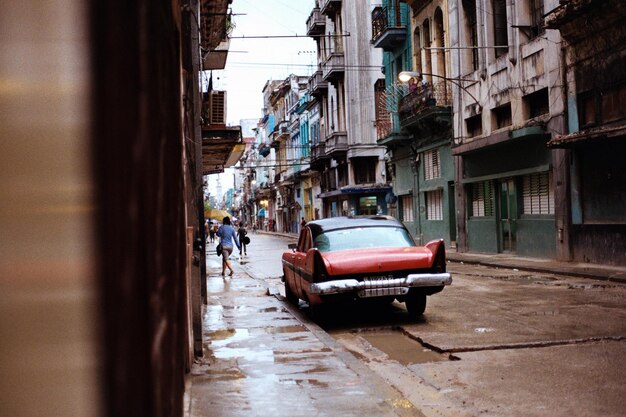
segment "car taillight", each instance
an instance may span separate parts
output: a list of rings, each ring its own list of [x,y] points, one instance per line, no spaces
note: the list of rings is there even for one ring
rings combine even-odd
[[[435,256],[432,266],[432,273],[442,273],[446,272],[445,246],[443,240],[439,242],[439,244]]]
[[[326,268],[324,263],[319,254],[318,253],[315,259],[315,265],[313,278],[313,282],[323,282],[328,280]]]

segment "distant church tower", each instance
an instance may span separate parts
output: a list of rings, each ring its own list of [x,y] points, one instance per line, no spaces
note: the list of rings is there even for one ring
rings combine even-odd
[[[220,176],[218,174],[217,178],[216,197],[216,203],[218,206],[218,208],[223,208],[223,198],[221,180]]]

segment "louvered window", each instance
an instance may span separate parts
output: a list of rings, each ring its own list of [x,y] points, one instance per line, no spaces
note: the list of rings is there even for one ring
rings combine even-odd
[[[443,189],[438,189],[440,190],[429,191],[425,193],[425,197],[427,209],[427,220],[443,220]]]
[[[404,195],[399,197],[400,204],[400,208],[402,215],[402,221],[406,222],[410,222],[414,221],[413,206],[413,200],[412,195]]]
[[[441,168],[440,164],[439,149],[434,149],[436,150],[426,151],[424,155],[425,180],[430,180],[442,177],[441,176]]]
[[[554,214],[554,193],[552,181],[552,176],[547,172],[542,173],[532,174],[523,177],[523,208],[524,214]]]
[[[477,217],[494,216],[494,192],[492,184],[489,180],[484,182],[476,183],[472,184],[472,216]]]

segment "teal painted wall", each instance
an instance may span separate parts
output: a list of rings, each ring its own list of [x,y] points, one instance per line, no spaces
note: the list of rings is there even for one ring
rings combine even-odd
[[[497,225],[495,217],[490,217],[478,218],[471,218],[467,221],[468,237],[469,252],[498,253]]]
[[[447,246],[450,247],[451,241],[450,227],[455,227],[456,222],[450,219],[450,204],[454,204],[454,196],[449,195],[449,190],[448,183],[454,180],[454,169],[451,149],[449,145],[439,146],[439,153],[441,168],[441,177],[433,180],[424,180],[424,159],[423,152],[420,156],[421,162],[419,176],[420,180],[419,223],[421,230],[422,244],[431,240],[443,238]],[[431,220],[427,219],[426,206],[426,196],[425,192],[438,189],[443,189],[443,220]]]
[[[516,253],[521,256],[537,257],[542,258],[552,258],[556,257],[556,248],[555,244],[556,234],[554,217],[547,217],[545,218],[521,218],[516,221],[517,225],[517,248]]]

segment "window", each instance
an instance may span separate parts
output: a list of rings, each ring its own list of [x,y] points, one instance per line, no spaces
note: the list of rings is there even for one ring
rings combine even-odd
[[[472,199],[471,216],[476,217],[494,216],[494,192],[492,184],[489,180],[484,182],[475,183],[471,185]]]
[[[549,113],[549,102],[548,89],[544,88],[537,91],[527,95],[523,97],[523,101],[525,109],[526,114],[528,115],[527,119],[534,118]]]
[[[477,115],[470,117],[465,120],[467,133],[468,138],[474,137],[482,135],[482,114],[477,114]]]
[[[512,120],[511,107],[510,102],[506,104],[492,109],[492,126],[494,130],[506,127],[512,125]]]
[[[462,0],[465,22],[466,37],[468,41],[468,46],[473,47],[478,46],[478,36],[476,12],[476,0]],[[475,72],[479,67],[478,48],[469,48],[465,53],[467,54],[466,59],[471,59],[472,68]]]
[[[376,183],[376,174],[377,158],[356,158],[356,163],[354,164],[355,178],[357,184]]]
[[[359,197],[359,210],[358,215],[373,215],[377,214],[378,205],[377,204],[377,196],[369,196],[365,197]]]
[[[626,84],[622,84],[622,85],[603,91],[600,96],[601,113],[602,121],[605,123],[620,120],[626,118],[626,106],[623,104],[626,103]]]
[[[404,195],[400,196],[399,200],[400,206],[401,220],[405,222],[410,222],[414,221],[413,200],[412,195]]]
[[[430,180],[442,177],[441,176],[441,168],[440,164],[439,149],[424,152],[424,170],[425,180]]]
[[[528,7],[529,5],[530,10],[531,30],[531,34],[535,37],[545,32],[543,13],[544,15],[544,0],[529,0]]]
[[[492,2],[493,14],[494,46],[503,46],[503,48],[495,48],[495,54],[496,58],[502,56],[508,52],[508,29],[506,4],[506,0],[493,0]]]
[[[443,220],[443,192],[442,188],[437,190],[425,192],[425,198],[427,211],[426,216],[428,220]]]
[[[523,210],[524,214],[534,215],[543,214],[554,214],[554,193],[552,181],[552,176],[547,172],[527,175],[523,176],[523,189],[522,193],[523,205]]]

